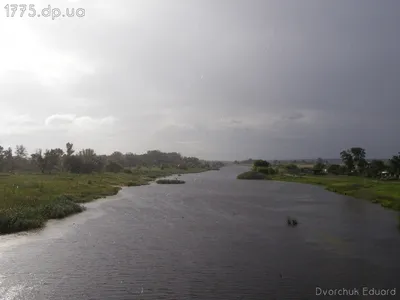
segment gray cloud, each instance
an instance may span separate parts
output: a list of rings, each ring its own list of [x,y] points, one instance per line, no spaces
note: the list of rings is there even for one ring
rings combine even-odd
[[[82,7],[86,9],[85,19],[31,20],[28,27],[18,20],[2,20],[0,32],[9,39],[5,49],[0,49],[0,97],[3,109],[0,113],[2,125],[13,121],[12,129],[0,131],[0,141],[5,144],[25,143],[29,149],[59,146],[70,140],[80,147],[93,147],[102,152],[114,150],[140,152],[155,148],[208,158],[239,159],[249,157],[281,158],[336,157],[342,148],[358,145],[366,147],[370,156],[388,156],[400,150],[400,142],[395,139],[399,127],[400,63],[400,41],[397,30],[400,25],[400,3],[394,0],[381,2],[356,0],[322,1],[239,1],[183,0],[103,1],[53,1],[52,6]],[[90,129],[90,135],[77,129],[82,122]],[[42,1],[37,1],[37,6],[48,5]],[[27,117],[33,123],[26,125]],[[18,32],[20,39],[13,39]]]

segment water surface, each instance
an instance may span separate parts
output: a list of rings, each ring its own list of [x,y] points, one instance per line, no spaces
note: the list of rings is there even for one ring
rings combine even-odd
[[[0,237],[0,299],[168,299],[225,299],[322,299],[314,294],[318,286],[326,289],[343,288],[397,288],[397,296],[388,298],[400,298],[400,235],[396,229],[395,213],[368,202],[327,192],[320,187],[292,183],[236,180],[236,175],[246,169],[237,165],[216,171],[181,176],[185,185],[155,185],[125,188],[116,196],[90,203],[86,212],[60,221],[51,221],[43,231]],[[287,227],[286,220],[287,215],[296,217],[300,223],[296,228]],[[384,299],[370,296],[357,299]]]

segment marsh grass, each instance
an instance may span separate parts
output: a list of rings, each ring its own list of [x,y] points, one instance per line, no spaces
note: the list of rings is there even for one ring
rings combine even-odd
[[[50,219],[59,219],[85,210],[85,208],[80,204],[108,196],[117,194],[122,186],[134,186],[145,185],[157,178],[168,176],[179,173],[193,173],[205,171],[204,169],[189,169],[187,170],[151,168],[141,168],[139,169],[132,169],[131,172],[111,173],[101,173],[87,175],[73,174],[56,174],[52,175],[36,174],[0,174],[0,234],[6,234],[40,228],[44,226],[46,221]]]

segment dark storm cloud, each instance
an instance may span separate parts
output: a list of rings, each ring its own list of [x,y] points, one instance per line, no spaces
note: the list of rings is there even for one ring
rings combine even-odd
[[[74,111],[59,101],[53,101],[42,114],[80,114],[100,119],[112,115],[116,120],[112,138],[115,147],[124,151],[143,151],[153,148],[184,152],[212,158],[243,158],[247,157],[286,158],[337,156],[342,148],[361,144],[372,156],[386,156],[398,151],[400,144],[393,137],[397,135],[400,87],[400,40],[397,30],[400,26],[400,3],[396,1],[221,1],[162,1],[139,1],[90,2],[83,1],[71,2],[87,9],[87,18],[75,22],[37,25],[37,30],[47,41],[47,46],[62,53],[73,54],[92,71],[79,73],[77,79],[64,84],[64,98],[82,99],[82,105]],[[49,102],[50,96],[40,91],[29,93]],[[93,135],[93,144],[108,151],[106,147]]]

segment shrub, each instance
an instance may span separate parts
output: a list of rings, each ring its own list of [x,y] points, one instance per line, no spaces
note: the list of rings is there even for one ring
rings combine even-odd
[[[186,182],[181,180],[175,179],[161,179],[156,181],[157,184],[183,184]]]
[[[254,171],[249,171],[238,175],[237,178],[237,179],[252,180],[262,180],[268,178],[265,175],[265,174]]]
[[[122,171],[127,174],[132,174],[133,173],[131,169],[127,168],[126,168]]]
[[[255,162],[254,160],[253,166],[256,167],[269,167],[270,165],[270,163],[264,160],[256,160]]]
[[[106,171],[109,172],[118,173],[122,171],[123,170],[123,166],[122,166],[116,162],[112,161],[108,163],[106,167]]]
[[[275,175],[277,172],[274,168],[270,167],[257,167],[255,171],[263,174],[270,175]]]

